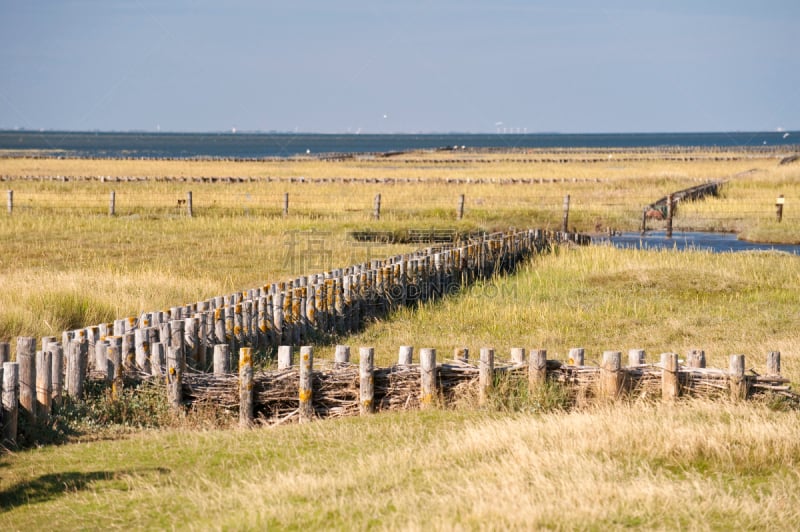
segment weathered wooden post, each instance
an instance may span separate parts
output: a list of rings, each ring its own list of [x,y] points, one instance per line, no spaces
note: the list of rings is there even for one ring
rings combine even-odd
[[[568,365],[577,366],[583,366],[584,364],[585,348],[572,348],[569,350],[568,361]]]
[[[13,190],[8,190],[7,193],[7,211],[10,216],[13,212]],[[16,429],[15,432],[16,434]]]
[[[135,345],[135,331],[127,331],[121,335],[122,345],[122,354],[124,366],[129,369],[135,369],[136,352]]]
[[[646,351],[643,349],[630,349],[628,353],[628,367],[635,367],[643,365],[646,363]]]
[[[528,374],[529,390],[533,391],[540,388],[545,385],[547,374],[547,351],[544,349],[535,349],[530,352],[529,368]]]
[[[159,377],[164,375],[166,364],[166,353],[167,343],[155,342],[151,346],[151,360],[150,364],[151,370],[151,375],[155,377]]]
[[[187,215],[189,218],[193,217],[193,196],[192,191],[188,191],[187,194],[186,202],[187,208]]]
[[[781,222],[782,220],[783,208],[785,202],[785,198],[781,193],[776,200],[776,214],[777,222]]]
[[[744,400],[747,396],[747,382],[745,376],[745,359],[744,355],[738,354],[730,355],[729,364],[729,375],[730,397],[734,401]]]
[[[486,403],[489,395],[493,387],[494,367],[494,348],[480,348],[479,369],[479,389],[478,402],[482,405]]]
[[[603,356],[600,374],[600,396],[610,399],[617,398],[622,388],[623,376],[621,369],[621,352],[617,351],[604,351]]]
[[[398,365],[403,366],[408,366],[412,364],[413,356],[413,346],[400,346],[399,350],[398,359]]]
[[[230,373],[230,367],[229,344],[215,344],[213,352],[213,373],[216,375],[221,375]]]
[[[664,353],[661,355],[662,377],[661,388],[663,401],[673,401],[679,397],[680,391],[679,375],[678,370],[679,370],[678,353]]]
[[[290,368],[293,364],[293,359],[292,346],[286,345],[280,345],[278,349],[277,357],[278,369],[283,369]]]
[[[299,416],[301,422],[306,422],[311,420],[314,414],[313,403],[312,375],[313,363],[313,350],[311,346],[302,346],[300,350],[299,383],[298,397],[299,399]]]
[[[254,417],[253,369],[252,352],[252,348],[244,347],[240,349],[239,364],[239,395],[240,401],[239,424],[240,428],[248,428],[253,425]]]
[[[693,349],[687,352],[687,366],[690,368],[706,368],[706,362],[705,351],[697,349]]]
[[[767,354],[766,368],[767,366],[766,374],[772,376],[779,376],[781,373],[781,366],[780,359],[781,353],[778,351],[772,351]]]
[[[568,223],[570,203],[570,195],[568,194],[564,196],[563,205],[562,228],[562,233],[568,233]]]
[[[512,364],[521,365],[525,363],[526,357],[526,352],[525,348],[515,347],[511,348],[510,355]]]
[[[171,345],[167,347],[167,373],[166,377],[168,401],[171,408],[175,411],[180,411],[182,400],[182,381],[183,369],[185,362],[182,360],[184,352],[182,348]]]
[[[51,378],[52,404],[60,405],[62,401],[63,387],[64,359],[62,344],[55,342],[50,342],[46,348],[51,354]]]
[[[106,364],[107,372],[107,381],[111,381],[111,395],[114,400],[120,399],[123,388],[123,366],[122,343],[122,338],[117,336],[115,337],[110,337],[107,349],[107,360]],[[156,364],[152,364],[152,367],[156,367]],[[160,365],[158,365],[159,369],[160,372]]]
[[[134,332],[135,365],[141,370],[146,373],[151,373],[150,361],[151,341],[151,328],[137,328]]]
[[[112,190],[110,193],[109,206],[109,216],[115,216],[116,193]]]
[[[454,350],[454,359],[460,362],[464,363],[468,363],[469,357],[469,351],[468,347],[455,347]]]
[[[339,366],[349,364],[350,360],[350,347],[345,345],[337,345],[335,348],[334,360],[335,366]]]
[[[381,202],[381,193],[377,193],[374,198],[373,209],[373,217],[375,220],[379,220],[380,218]]]
[[[87,342],[82,342],[78,339],[69,341],[67,355],[66,382],[66,392],[74,401],[82,397],[84,386],[84,382],[88,360]]]
[[[288,217],[289,211],[289,193],[287,192],[288,193],[284,193],[283,200],[283,216],[284,218]]]
[[[17,438],[18,419],[19,377],[19,362],[5,362],[3,365],[2,388],[2,427],[3,445],[8,445],[15,446]]]
[[[457,212],[457,218],[458,220],[462,220],[464,215],[465,195],[466,194],[460,194],[459,197]]]
[[[36,386],[37,408],[37,414],[40,419],[46,419],[51,415],[52,399],[52,353],[49,351],[38,351],[36,354]]]
[[[186,356],[187,361],[191,368],[200,368],[199,361],[200,346],[199,323],[198,319],[193,317],[184,319],[184,337]]]
[[[667,217],[666,238],[672,238],[673,234],[673,223],[674,203],[673,194],[668,194],[667,199]]]
[[[421,408],[428,408],[433,406],[436,395],[436,350],[432,348],[420,348],[420,355],[421,394],[420,398]]]
[[[28,415],[32,421],[36,419],[36,394],[35,390],[36,378],[35,353],[36,351],[36,339],[32,337],[18,337],[17,341],[16,356],[16,360],[19,365],[19,405],[22,411]]]
[[[361,347],[359,350],[359,378],[360,414],[364,415],[374,412],[374,349],[371,347]]]

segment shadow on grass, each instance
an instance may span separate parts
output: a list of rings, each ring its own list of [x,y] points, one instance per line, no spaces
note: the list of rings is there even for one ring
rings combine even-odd
[[[34,479],[21,482],[0,492],[0,512],[6,512],[23,505],[40,503],[49,501],[66,494],[81,491],[88,488],[95,481],[109,481],[144,472],[151,472],[159,474],[167,474],[171,471],[166,468],[153,468],[144,470],[132,471],[110,471],[78,472],[72,471],[42,475]]]

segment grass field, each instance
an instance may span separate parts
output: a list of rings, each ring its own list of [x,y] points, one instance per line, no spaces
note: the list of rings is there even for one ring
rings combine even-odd
[[[75,434],[72,444],[30,449],[0,456],[0,530],[124,528],[175,529],[539,529],[776,529],[792,528],[800,519],[800,416],[768,405],[683,400],[672,406],[635,401],[570,411],[491,408],[399,413],[244,431],[211,429],[196,419],[173,420],[171,429],[137,430],[123,427]],[[734,161],[636,161],[547,165],[501,162],[453,168],[440,164],[414,169],[394,163],[323,163],[307,161],[256,164],[196,163],[21,160],[0,160],[0,174],[85,175],[261,175],[376,176],[417,172],[422,176],[503,176],[596,177],[601,181],[512,185],[247,183],[230,185],[171,182],[113,183],[119,198],[117,217],[106,216],[109,183],[11,181],[18,205],[12,216],[0,215],[0,340],[23,334],[39,335],[204,298],[285,278],[302,265],[286,260],[286,231],[325,231],[332,262],[339,265],[402,251],[408,245],[388,244],[372,249],[355,246],[346,231],[363,228],[395,232],[423,226],[473,230],[504,226],[559,226],[563,194],[572,195],[571,225],[590,232],[599,226],[636,229],[641,207],[670,191],[696,184],[696,179],[732,176],[721,197],[681,207],[675,224],[741,231],[749,237],[792,242],[800,232],[789,206],[800,204],[799,166],[778,167],[775,158]],[[606,349],[646,348],[649,361],[666,351],[706,350],[710,365],[725,366],[728,354],[745,353],[749,368],[762,369],[766,351],[781,350],[784,375],[800,384],[800,258],[776,253],[720,254],[621,250],[599,247],[565,249],[534,259],[513,277],[493,279],[449,300],[398,313],[338,342],[374,346],[379,364],[394,362],[399,344],[438,348],[443,359],[456,347],[495,347],[500,358],[512,347],[547,348],[550,358],[562,358],[569,347],[585,347],[590,364]],[[194,219],[180,215],[173,203],[191,189],[197,199]],[[311,192],[286,219],[280,215],[280,199],[287,190],[292,198]],[[371,198],[380,191],[386,208],[379,223],[370,219]],[[774,223],[774,198],[779,192],[788,198],[783,224]],[[460,192],[468,196],[466,220],[455,221],[455,199]],[[248,210],[235,202],[246,194],[262,199]]]

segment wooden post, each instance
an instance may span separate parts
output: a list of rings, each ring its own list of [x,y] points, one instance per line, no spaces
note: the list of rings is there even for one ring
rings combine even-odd
[[[564,196],[563,205],[562,229],[563,234],[568,232],[568,224],[570,201],[570,195],[568,194]]]
[[[186,205],[187,203],[187,216],[191,218],[192,216],[193,218],[193,198],[192,191],[188,191],[187,194]]]
[[[334,362],[337,365],[342,365],[350,363],[350,347],[345,345],[337,345],[335,349]]]
[[[239,396],[240,401],[239,424],[240,428],[250,428],[253,424],[254,416],[253,371],[252,348],[244,347],[240,349],[239,364]]]
[[[668,194],[667,199],[667,217],[666,238],[672,238],[673,234],[673,222],[674,202],[672,194]]]
[[[63,388],[64,358],[62,344],[55,342],[50,342],[46,348],[51,354],[51,378],[52,404],[60,405],[62,400]]]
[[[744,400],[747,396],[747,384],[745,376],[745,359],[744,355],[738,354],[730,355],[729,364],[729,374],[730,396],[733,401]]]
[[[457,213],[457,218],[458,220],[462,220],[464,215],[465,195],[466,194],[460,194],[459,197]]]
[[[646,233],[647,229],[647,217],[648,207],[644,207],[642,212],[641,229],[641,234],[643,235]]]
[[[510,353],[512,364],[521,365],[525,363],[526,357],[526,352],[525,348],[516,347],[512,348]]]
[[[482,405],[486,403],[490,392],[493,387],[494,367],[494,348],[480,348],[479,371],[479,391],[478,402]]]
[[[213,373],[216,375],[221,375],[230,373],[230,367],[229,344],[217,344],[214,346],[213,357]]]
[[[116,212],[115,211],[116,196],[115,191],[112,190],[110,193],[109,206],[109,216],[115,216]]]
[[[311,346],[302,346],[300,350],[299,387],[298,393],[299,403],[299,414],[301,422],[306,422],[312,419],[314,414],[313,403],[312,375],[313,363],[313,350]]]
[[[400,346],[399,350],[398,359],[398,365],[403,366],[407,366],[412,364],[413,358],[413,346]]]
[[[360,414],[364,415],[374,412],[374,349],[371,347],[361,347],[359,350],[359,376]]]
[[[150,365],[151,369],[151,375],[157,377],[163,376],[166,365],[166,353],[167,343],[155,342],[151,346],[151,361]]]
[[[13,212],[13,190],[8,190],[7,197],[7,211],[10,216]],[[15,432],[16,434],[16,429]]]
[[[617,398],[620,392],[623,379],[623,375],[621,371],[621,352],[617,351],[604,351],[600,375],[600,396],[611,399]]]
[[[19,365],[19,405],[22,411],[28,415],[32,421],[36,419],[36,395],[35,391],[36,375],[35,359],[36,345],[36,339],[32,337],[20,337],[17,339],[16,360]]]
[[[781,373],[780,352],[776,351],[768,352],[766,365],[767,367],[766,374],[772,376],[779,376]]]
[[[776,200],[776,214],[777,222],[781,223],[782,219],[783,208],[785,200],[783,195],[781,193]]]
[[[135,344],[135,331],[124,332],[121,337],[122,345],[122,351],[123,363],[125,367],[131,370],[135,368],[136,353]]]
[[[381,195],[380,193],[376,194],[376,195],[374,199],[373,210],[373,217],[375,220],[379,220],[380,218],[381,202]]]
[[[628,367],[635,367],[643,365],[646,363],[646,351],[643,349],[630,349],[628,355]]]
[[[76,339],[70,341],[68,345],[67,356],[66,381],[66,393],[74,400],[80,399],[83,393],[87,362],[88,362],[88,351],[86,351],[86,343]]]
[[[200,344],[199,327],[199,320],[193,317],[184,319],[184,338],[187,363],[194,368],[200,368],[199,361]]]
[[[687,366],[690,368],[706,368],[706,360],[705,353],[703,350],[693,349],[687,353]]]
[[[454,349],[454,359],[460,362],[464,363],[468,363],[469,357],[469,351],[468,347],[458,347]]]
[[[283,216],[284,218],[288,217],[289,211],[289,193],[287,192],[288,193],[284,193],[283,202]]]
[[[0,342],[0,366],[6,362],[10,362],[10,344],[5,342]]]
[[[168,401],[171,408],[175,411],[180,411],[182,400],[182,379],[183,369],[185,362],[182,360],[184,351],[181,348],[171,345],[167,347],[167,375],[166,377]]]
[[[2,429],[3,445],[15,446],[17,438],[19,385],[19,362],[4,362],[3,366],[2,389]]]
[[[123,366],[122,341],[122,337],[110,337],[107,349],[107,360],[106,364],[107,372],[107,380],[111,382],[111,393],[114,400],[120,399],[123,388]],[[152,368],[158,364],[151,364]],[[160,372],[160,365],[158,365],[159,369]]]
[[[568,365],[577,366],[584,366],[584,360],[585,352],[584,348],[571,348],[569,351]]]
[[[282,345],[278,347],[277,361],[278,365],[278,369],[283,369],[290,368],[293,364],[293,359],[292,346]]]
[[[51,415],[52,399],[52,355],[50,351],[38,351],[36,354],[36,386],[37,408],[37,414],[40,418],[45,420]]]
[[[134,331],[135,361],[135,365],[141,370],[146,373],[151,373],[150,362],[151,340],[150,336],[151,328],[139,328]]]
[[[420,398],[421,408],[428,408],[433,406],[436,395],[436,350],[432,348],[421,348],[420,353],[421,397]]]
[[[545,384],[547,375],[547,351],[544,349],[535,349],[530,352],[529,370],[528,374],[529,390],[533,391],[541,387]]]
[[[680,392],[679,373],[678,353],[664,353],[661,355],[662,377],[662,401],[673,401],[679,397]]]

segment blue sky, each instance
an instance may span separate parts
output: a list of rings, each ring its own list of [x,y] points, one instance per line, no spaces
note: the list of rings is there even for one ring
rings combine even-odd
[[[202,131],[238,130],[389,133],[394,132],[490,132],[502,129],[532,132],[638,132],[800,129],[800,58],[794,36],[800,22],[800,1],[578,1],[548,2],[496,0],[406,2],[297,0],[293,2],[176,0],[170,1],[0,1],[0,128],[91,130]]]

